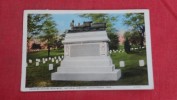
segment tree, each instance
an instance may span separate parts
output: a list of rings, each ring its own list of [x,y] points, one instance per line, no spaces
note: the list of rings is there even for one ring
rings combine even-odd
[[[108,14],[81,14],[80,17],[82,17],[87,18],[91,20],[95,23],[106,23],[106,31],[109,33],[113,33],[117,30],[113,27],[114,25],[113,21],[114,22],[117,21],[117,16],[112,16]]]
[[[45,14],[46,20],[44,21],[42,31],[43,35],[40,36],[40,37],[42,41],[46,41],[46,43],[48,50],[48,58],[50,55],[50,48],[54,45],[54,41],[57,39],[57,35],[58,31],[56,27],[56,23],[52,20],[52,18],[50,14]]]
[[[129,40],[130,39],[126,38],[124,45],[125,52],[128,53],[130,52],[130,48],[131,48],[129,41]]]
[[[32,38],[37,35],[41,33],[42,31],[43,26],[44,22],[46,19],[45,15],[41,14],[28,14],[27,18],[28,16],[27,21],[27,41],[28,51],[29,49],[29,42],[31,39]]]
[[[118,36],[117,35],[112,33],[108,33],[108,36],[110,40],[108,43],[109,43],[109,49],[112,50],[117,50],[118,48]]]
[[[62,42],[64,40],[65,34],[61,34],[58,39],[57,38],[54,42],[54,46],[58,48],[57,49],[65,47],[64,46]]]
[[[142,13],[128,13],[130,14],[126,14],[125,17],[126,18],[124,22],[124,24],[129,26],[132,27],[131,32],[132,30],[135,34],[135,32],[139,33],[139,36],[140,40],[139,44],[141,47],[141,49],[144,45],[145,37],[144,33],[145,35],[145,29],[144,18],[144,14]]]
[[[117,16],[112,16],[108,14],[81,14],[80,17],[88,18],[94,22],[95,23],[106,23],[106,29],[109,39],[110,39],[109,46],[110,49],[117,49],[118,47],[118,38],[117,34],[115,34],[117,30],[116,29],[114,26],[114,22],[117,21]]]
[[[131,45],[138,46],[138,45],[140,42],[140,40],[139,33],[135,31],[128,31],[124,33],[124,37],[129,40],[129,42]]]

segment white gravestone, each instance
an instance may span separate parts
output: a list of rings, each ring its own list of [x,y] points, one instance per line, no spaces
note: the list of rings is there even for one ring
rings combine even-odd
[[[49,64],[49,70],[53,70],[53,64]]]
[[[109,47],[107,42],[109,41],[106,31],[95,31],[91,32],[85,32],[71,33],[67,33],[63,42],[64,46],[64,58],[61,62],[60,67],[57,68],[57,72],[51,74],[51,80],[55,80],[74,81],[117,81],[121,76],[121,70],[119,69],[115,69],[115,65],[112,63],[112,59],[109,55]]]
[[[36,62],[36,66],[39,66],[39,62]]]
[[[32,61],[33,60],[29,59],[29,63],[32,63]]]
[[[45,64],[45,60],[43,60],[43,64]]]
[[[124,61],[120,61],[119,63],[120,67],[125,67],[125,62]]]
[[[61,61],[61,58],[59,58],[59,61]]]
[[[49,60],[51,60],[51,57],[49,57]]]
[[[48,60],[46,57],[45,61],[47,62]]]
[[[36,62],[40,62],[40,59],[36,59]]]
[[[145,64],[144,60],[139,60],[139,66],[141,67],[145,65]]]
[[[58,60],[56,60],[56,63],[58,63]]]
[[[52,62],[54,62],[54,58],[52,58]]]

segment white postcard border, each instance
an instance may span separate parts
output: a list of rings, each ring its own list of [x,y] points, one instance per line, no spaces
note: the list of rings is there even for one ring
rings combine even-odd
[[[151,42],[150,29],[150,21],[149,10],[147,9],[137,9],[131,10],[133,9],[121,10],[49,10],[45,9],[47,10],[26,10],[24,11],[23,22],[23,34],[22,59],[22,67],[21,86],[21,90],[22,92],[37,91],[69,91],[88,90],[150,90],[154,89],[153,75],[152,60]],[[139,85],[119,86],[82,86],[64,87],[37,87],[27,88],[25,82],[26,84],[26,71],[27,61],[26,63],[27,55],[26,53],[27,49],[27,44],[26,46],[27,40],[27,15],[30,14],[73,14],[75,13],[113,13],[144,13],[145,15],[145,24],[146,42],[147,61],[148,77],[148,81],[149,85]]]

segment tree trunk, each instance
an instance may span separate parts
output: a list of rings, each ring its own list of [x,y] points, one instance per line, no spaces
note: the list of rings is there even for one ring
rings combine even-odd
[[[48,59],[50,55],[50,46],[48,46]]]

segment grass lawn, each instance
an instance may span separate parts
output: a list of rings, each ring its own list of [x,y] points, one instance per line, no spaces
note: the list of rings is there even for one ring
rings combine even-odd
[[[48,61],[44,64],[40,63],[40,66],[35,66],[35,59],[38,58],[47,58],[47,51],[42,51],[30,53],[27,54],[27,60],[32,58],[33,62],[34,63],[28,64],[27,70],[26,81],[26,87],[51,87],[71,86],[104,86],[123,85],[147,85],[148,83],[147,71],[146,60],[146,53],[145,49],[143,50],[137,50],[132,52],[128,54],[124,52],[118,53],[113,53],[110,55],[112,58],[113,62],[115,65],[117,69],[121,69],[122,73],[122,74],[121,78],[117,81],[107,81],[109,82],[103,81],[93,81],[89,82],[85,81],[51,81],[51,73],[56,72],[60,64],[59,63],[57,64],[53,63],[54,65],[54,70],[50,71],[48,69],[48,64],[52,63],[50,62],[52,61]],[[51,57],[64,55],[63,54],[63,50],[51,50]],[[139,67],[139,60],[145,60],[145,66],[143,67]],[[125,61],[125,67],[119,67],[119,61]]]

